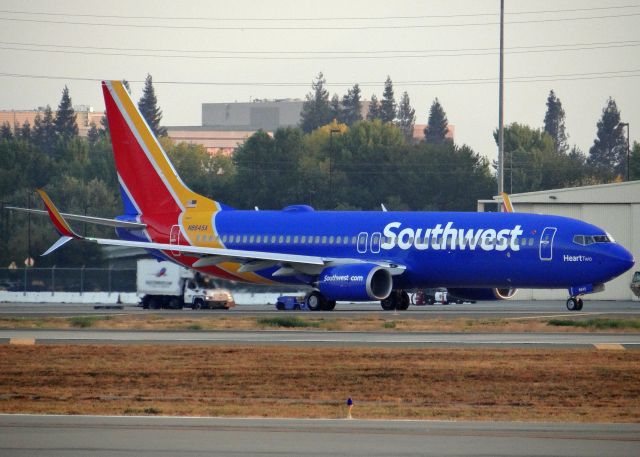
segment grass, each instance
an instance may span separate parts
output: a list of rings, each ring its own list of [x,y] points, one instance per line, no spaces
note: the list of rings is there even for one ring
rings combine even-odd
[[[640,329],[640,319],[582,319],[578,320],[560,319],[553,319],[548,321],[548,325],[559,327],[575,327],[585,329],[591,329],[600,330],[613,329],[617,330],[624,329]]]
[[[90,328],[124,330],[200,330],[204,331],[227,330],[258,330],[267,328],[278,329],[296,329],[313,328],[326,331],[377,331],[402,332],[481,332],[489,333],[517,332],[617,332],[636,333],[640,332],[640,319],[607,319],[603,318],[586,320],[578,319],[509,319],[501,318],[489,319],[447,318],[423,319],[411,317],[410,313],[394,315],[392,320],[390,315],[374,313],[356,318],[339,317],[322,318],[310,313],[301,316],[288,313],[284,313],[274,316],[254,317],[229,314],[222,316],[203,313],[197,316],[186,317],[154,314],[120,314],[119,313],[68,318],[64,317],[0,317],[0,329],[43,329]]]
[[[461,349],[378,348],[247,346],[240,345],[218,346],[184,345],[179,350],[167,345],[52,345],[20,346],[0,345],[0,413],[95,414],[163,414],[172,415],[342,418],[346,416],[345,399],[352,397],[355,403],[353,414],[357,418],[385,418],[605,422],[640,422],[640,351],[615,352],[579,349]]]
[[[93,327],[95,323],[100,321],[111,320],[113,316],[77,316],[69,318],[68,321],[71,327],[78,328],[86,328]]]
[[[274,317],[258,318],[257,323],[262,326],[278,327],[289,328],[310,328],[308,327],[316,328],[320,328],[320,322],[316,321],[312,321],[303,319],[297,316],[284,316],[280,317]]]

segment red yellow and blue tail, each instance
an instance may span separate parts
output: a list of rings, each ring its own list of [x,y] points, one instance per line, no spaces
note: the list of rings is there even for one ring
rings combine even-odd
[[[135,104],[121,81],[103,81],[102,86],[117,173],[126,214],[132,215],[153,214],[180,214],[188,208],[204,211],[216,211],[221,209],[221,205],[190,190],[182,181],[168,159],[165,152]]]

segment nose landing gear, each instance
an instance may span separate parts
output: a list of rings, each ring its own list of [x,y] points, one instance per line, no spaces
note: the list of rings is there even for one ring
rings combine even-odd
[[[569,311],[578,311],[582,310],[583,306],[583,302],[582,298],[576,297],[571,297],[566,301],[566,306]]]

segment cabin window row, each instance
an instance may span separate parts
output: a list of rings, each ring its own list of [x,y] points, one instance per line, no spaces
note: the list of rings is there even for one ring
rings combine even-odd
[[[341,236],[336,236],[276,235],[224,235],[220,236],[206,235],[197,235],[196,240],[199,242],[213,242],[253,244],[300,244],[329,245],[351,245],[355,246],[357,242],[357,237]],[[424,245],[429,243],[433,246],[441,246],[444,238],[440,237],[433,239],[426,237],[419,237],[416,239],[413,238],[403,239],[403,243],[416,244]],[[508,244],[509,240],[506,239],[498,240],[494,238],[483,242],[484,245],[499,245],[503,246]],[[448,239],[446,247],[461,246],[467,246],[471,243],[465,240],[458,240],[454,243],[452,239]],[[534,238],[523,238],[519,238],[519,243],[522,247],[534,245]],[[390,237],[383,237],[379,239],[381,243],[391,243],[394,239]]]

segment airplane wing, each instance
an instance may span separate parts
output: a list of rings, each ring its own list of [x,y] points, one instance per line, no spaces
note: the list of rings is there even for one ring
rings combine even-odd
[[[77,239],[96,243],[102,245],[124,246],[165,251],[179,252],[201,258],[192,265],[196,268],[226,262],[242,263],[241,271],[248,272],[280,265],[280,269],[274,272],[274,276],[286,276],[298,273],[319,274],[326,266],[349,263],[363,263],[357,259],[341,259],[283,253],[217,248],[149,242],[83,237],[75,233],[47,195],[43,190],[37,189],[46,207],[50,217],[61,238],[45,252],[43,256],[52,252],[73,239]],[[400,274],[406,270],[404,266],[386,262],[373,262],[389,270],[392,275]]]
[[[117,220],[117,219],[102,218],[90,216],[65,213],[60,213],[61,216],[68,220],[90,223],[98,225],[110,226],[111,227],[133,229],[145,229],[147,224],[141,223]],[[5,209],[16,211],[26,212],[39,215],[48,215],[47,211],[43,210],[9,206],[5,206]]]

